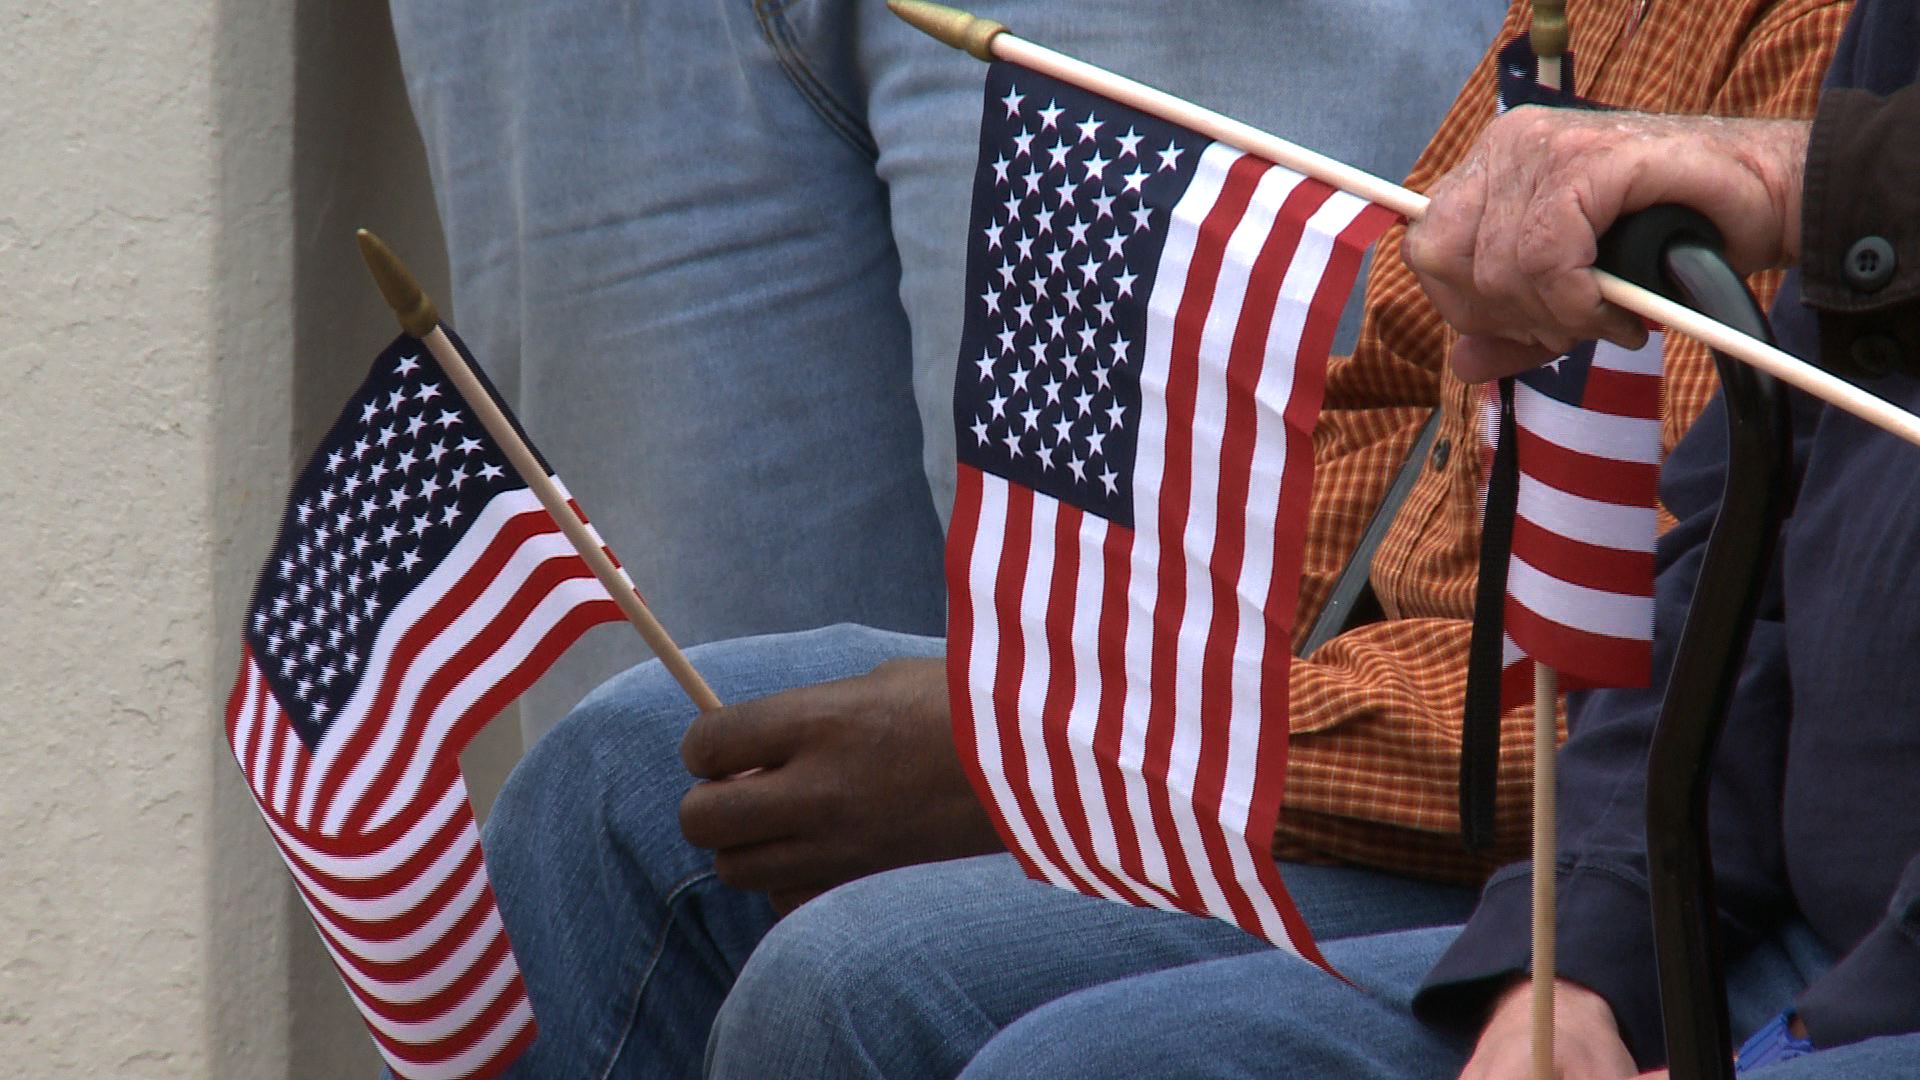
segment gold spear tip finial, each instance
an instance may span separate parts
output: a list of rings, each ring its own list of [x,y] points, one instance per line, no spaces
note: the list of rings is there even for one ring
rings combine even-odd
[[[440,323],[440,317],[435,306],[413,276],[382,240],[362,227],[356,234],[360,251],[383,297],[393,310],[406,333],[417,338],[425,337]]]
[[[990,45],[993,38],[1008,29],[1004,24],[929,0],[887,0],[889,8],[900,18],[917,29],[952,47],[969,53],[982,61],[994,60]]]
[[[1568,48],[1570,34],[1564,0],[1534,0],[1530,33],[1530,45],[1537,58],[1549,60],[1561,58]]]

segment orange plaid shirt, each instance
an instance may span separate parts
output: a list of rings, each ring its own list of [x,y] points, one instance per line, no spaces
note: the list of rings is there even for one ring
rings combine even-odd
[[[1353,355],[1333,360],[1315,442],[1314,518],[1305,552],[1298,633],[1303,637],[1431,409],[1443,412],[1434,449],[1373,561],[1370,581],[1388,618],[1343,634],[1292,665],[1289,769],[1274,853],[1283,859],[1352,862],[1439,880],[1473,882],[1526,850],[1531,794],[1531,710],[1518,710],[1502,717],[1496,849],[1480,856],[1466,852],[1459,837],[1458,780],[1466,665],[1480,533],[1478,494],[1483,482],[1476,428],[1478,389],[1456,380],[1444,364],[1454,335],[1429,305],[1398,253],[1403,226],[1382,237],[1366,288],[1364,325]],[[1850,4],[1831,0],[1568,0],[1577,93],[1593,100],[1634,110],[1750,117],[1809,117]],[[1495,50],[1527,27],[1531,3],[1515,0],[1497,42],[1479,64],[1406,183],[1422,191],[1461,161],[1495,110]],[[1716,382],[1706,348],[1676,335],[1667,345],[1664,434],[1669,449],[1711,396]],[[1770,276],[1753,282],[1766,302],[1779,280]]]

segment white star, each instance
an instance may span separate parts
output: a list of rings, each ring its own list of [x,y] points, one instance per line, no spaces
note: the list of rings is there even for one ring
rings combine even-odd
[[[1102,262],[1090,253],[1087,258],[1077,269],[1081,272],[1083,287],[1091,284],[1099,271]]]
[[[363,424],[369,424],[374,417],[378,415],[379,409],[377,402],[369,400],[363,407],[361,422]]]
[[[1136,232],[1141,229],[1151,227],[1152,211],[1149,207],[1143,205],[1132,208],[1130,212],[1133,219],[1133,223],[1130,232]]]
[[[503,476],[503,471],[499,466],[490,463],[484,465],[480,471],[479,478],[485,480],[492,480],[497,479]]]
[[[1047,252],[1046,257],[1049,263],[1051,274],[1058,274],[1063,270],[1065,259],[1068,253],[1068,249],[1057,244]]]
[[[1049,156],[1049,169],[1065,167],[1072,147],[1063,141],[1056,139],[1055,143],[1046,150]]]
[[[1024,365],[1016,367],[1010,374],[1017,391],[1024,392],[1027,388],[1027,381],[1032,373],[1032,368]],[[1041,348],[1036,344],[1035,349]]]
[[[1069,225],[1068,230],[1071,234],[1073,244],[1077,245],[1086,243],[1086,235],[1091,226],[1092,222],[1076,221]]]
[[[1076,376],[1081,357],[1071,350],[1067,350],[1063,357],[1063,362],[1069,381]]]
[[[255,612],[252,621],[254,631],[257,633],[264,630],[268,621],[268,614],[263,610]]]
[[[1102,122],[1098,121],[1093,114],[1089,113],[1088,117],[1075,125],[1080,133],[1079,142],[1095,141],[1099,129],[1104,126]]]
[[[377,559],[371,561],[368,571],[370,577],[377,582],[389,572],[389,568],[385,560]]]
[[[1103,455],[1103,445],[1106,432],[1096,427],[1089,430],[1087,437],[1089,458]]]
[[[418,436],[419,432],[426,426],[428,422],[425,418],[424,413],[413,417],[408,421],[407,432],[410,437]]]
[[[995,419],[1004,419],[1005,409],[1009,399],[996,388],[994,396],[988,400],[987,404]]]
[[[1096,147],[1095,153],[1080,163],[1083,171],[1082,183],[1094,180],[1104,180],[1104,171],[1113,162],[1103,157]]]
[[[1142,185],[1149,175],[1137,166],[1124,176],[1124,193],[1138,193]]]
[[[356,458],[363,457],[372,446],[371,442],[363,437],[356,440],[353,453]]]
[[[1103,191],[1092,200],[1097,210],[1096,221],[1112,216],[1112,206],[1118,196]]]
[[[1011,162],[1002,155],[996,154],[996,161],[992,164],[996,177],[996,184],[1005,184],[1008,180],[1008,168]]]
[[[1070,435],[1073,422],[1064,416],[1053,425],[1055,434],[1053,442],[1057,445],[1063,442],[1070,442]]]
[[[1156,171],[1165,171],[1177,169],[1179,159],[1185,149],[1170,140],[1166,148],[1157,152],[1160,159],[1160,165]]]
[[[437,440],[426,452],[427,459],[436,466],[449,451],[449,449],[443,440]]]
[[[289,579],[294,568],[294,560],[289,557],[282,557],[279,563],[280,568],[278,576],[284,580]]]
[[[1079,312],[1081,303],[1079,291],[1069,289],[1064,291],[1064,300],[1067,310],[1072,313]]]
[[[1000,100],[1007,110],[1007,117],[1012,118],[1019,114],[1021,104],[1025,97],[1017,91],[1017,87],[1010,86],[1008,94]]]
[[[1076,334],[1080,341],[1080,347],[1083,351],[1090,350],[1094,348],[1097,331],[1090,323],[1077,329]]]
[[[983,231],[987,241],[987,251],[997,250],[1001,245],[1001,237],[1005,228],[1004,224],[994,223],[985,227]]]
[[[1024,200],[1022,196],[1010,193],[1003,206],[1010,223],[1018,220],[1021,216],[1021,207]]]
[[[419,497],[430,501],[443,485],[430,474],[423,479]]]
[[[414,395],[415,399],[422,402],[430,401],[439,397],[442,392],[436,383],[423,383]]]
[[[1024,373],[1045,366],[1047,362],[1047,344],[1037,338],[1034,342],[1029,345],[1029,351],[1032,358],[1032,366],[1023,370],[1021,388],[1024,389]]]
[[[397,373],[402,376],[409,375],[419,367],[418,355],[399,358],[397,366]]]
[[[1044,178],[1044,174],[1036,168],[1030,167],[1028,171],[1022,175],[1021,179],[1026,189],[1026,195],[1030,196],[1035,194],[1040,190],[1041,182]]]
[[[1077,481],[1084,483],[1086,479],[1085,472],[1087,461],[1075,454],[1067,465],[1074,474]]]
[[[1101,390],[1109,389],[1110,366],[1103,362],[1095,366],[1093,374]]]
[[[1020,412],[1023,423],[1022,431],[1032,431],[1036,426],[1041,409],[1030,403],[1028,407]]]
[[[1058,200],[1057,209],[1065,209],[1073,206],[1075,202],[1074,189],[1070,183],[1061,183],[1052,189]]]
[[[458,504],[451,504],[443,509],[441,515],[440,524],[450,526],[460,517],[462,512]]]
[[[995,358],[989,349],[983,352],[980,358],[976,363],[983,382],[992,381],[992,369],[995,362]]]
[[[342,492],[349,497],[355,494],[363,482],[357,474],[350,473],[342,480]]]
[[[464,465],[459,465],[448,475],[448,484],[458,490],[470,476]]]
[[[1022,454],[1019,437],[1010,430],[1008,434],[1002,437],[1002,441],[1006,446],[1011,457],[1017,459]]]
[[[417,550],[410,550],[402,556],[401,563],[401,568],[403,571],[410,570],[422,560]]]
[[[423,535],[432,524],[429,516],[423,514],[414,516],[412,524],[408,531],[417,538]]]
[[[371,494],[369,497],[361,501],[357,515],[360,520],[366,521],[377,511],[377,500]]]
[[[391,492],[387,501],[388,508],[396,510],[404,504],[408,498],[404,484],[398,486]]]
[[[1106,325],[1112,321],[1111,312],[1114,305],[1113,301],[1103,298],[1095,302],[1094,306],[1100,314],[1102,325]]]
[[[1099,478],[1106,489],[1109,496],[1117,494],[1117,487],[1116,482],[1118,474],[1109,468],[1103,470]]]
[[[1133,285],[1138,276],[1129,270],[1123,270],[1123,272],[1116,276],[1117,296],[1122,297],[1130,296]]]
[[[303,502],[296,507],[295,513],[298,520],[301,524],[307,523],[314,511],[313,505]]]
[[[376,441],[383,449],[398,435],[396,427],[392,425],[388,425],[380,430]]]
[[[1062,336],[1065,316],[1057,313],[1044,319],[1049,326],[1048,341],[1052,341]]]
[[[406,393],[402,390],[396,389],[389,396],[386,409],[397,413],[398,407],[406,401]]]
[[[1014,241],[1019,253],[1019,261],[1025,262],[1030,260],[1032,248],[1035,238],[1026,236],[1024,232]]]
[[[1131,125],[1126,134],[1118,137],[1120,148],[1118,158],[1123,159],[1127,157],[1138,157],[1138,146],[1142,138]]]
[[[394,525],[390,523],[383,526],[380,538],[380,542],[385,545],[390,545],[396,541],[400,534],[399,529]]]
[[[1014,137],[1016,152],[1014,160],[1018,161],[1021,157],[1031,157],[1031,145],[1037,133],[1024,130]]]
[[[344,462],[344,455],[338,451],[332,451],[327,456],[327,460],[326,471],[330,473],[337,472]]]
[[[970,428],[976,436],[978,446],[983,446],[987,444],[989,425],[983,416]]]
[[[1092,392],[1082,389],[1082,391],[1074,396],[1073,400],[1075,404],[1077,416],[1086,415],[1090,410],[1092,401],[1094,396]]]
[[[412,466],[418,462],[418,455],[410,448],[402,451],[397,457],[395,465],[396,471],[405,472],[410,470]]]
[[[1120,258],[1124,256],[1124,246],[1126,239],[1116,232],[1107,237],[1105,241],[1108,251],[1108,258]]]
[[[438,425],[444,430],[460,423],[460,417],[456,413],[443,410],[440,414],[433,422]]]
[[[1025,326],[1031,324],[1031,312],[1034,306],[1031,302],[1022,299],[1012,307],[1020,326]]]
[[[1041,389],[1046,394],[1049,405],[1058,404],[1062,384],[1050,375],[1047,382],[1042,385]]]
[[[1012,286],[1014,282],[1016,265],[1010,261],[1003,261],[1002,265],[997,269],[1001,279],[1003,288]]]
[[[479,440],[472,438],[463,438],[455,450],[461,453],[475,453],[483,451],[483,447]]]
[[[1116,400],[1107,408],[1106,413],[1110,421],[1109,430],[1124,428],[1125,408]]]
[[[1054,465],[1053,458],[1057,452],[1057,443],[1050,446],[1044,446],[1039,448],[1036,453],[1042,472],[1049,472]]]
[[[1050,100],[1049,105],[1045,108],[1038,110],[1042,121],[1042,130],[1051,130],[1056,128],[1058,117],[1065,111],[1057,106],[1057,100]]]
[[[1010,324],[996,335],[1000,343],[1002,356],[1011,351],[1016,333]]]

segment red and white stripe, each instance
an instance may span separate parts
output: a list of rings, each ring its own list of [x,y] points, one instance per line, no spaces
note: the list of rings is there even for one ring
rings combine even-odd
[[[1311,432],[1320,408],[1328,348],[1362,253],[1393,218],[1385,210],[1215,143],[1174,212],[1149,306],[1138,435],[1131,531],[963,464],[949,542],[950,676],[958,743],[1006,841],[1033,876],[1092,896],[1216,916],[1322,963],[1269,855],[1285,769],[1289,648],[1311,479]]]
[[[622,615],[529,491],[520,489],[496,496],[444,561],[395,607],[377,635],[361,683],[314,753],[298,738],[248,652],[229,703],[228,736],[238,762],[324,941],[386,1060],[398,1076],[414,1080],[497,1076],[535,1036],[534,1017],[488,882],[457,756],[480,727],[523,690],[586,629]]]
[[[1503,700],[1516,705],[1532,694],[1529,657],[1556,669],[1564,689],[1643,685],[1650,679],[1658,472],[1661,449],[1661,334],[1653,333],[1641,349],[1629,350],[1604,342],[1596,344],[1581,406],[1565,404],[1516,381],[1514,389],[1519,482],[1504,615]]]

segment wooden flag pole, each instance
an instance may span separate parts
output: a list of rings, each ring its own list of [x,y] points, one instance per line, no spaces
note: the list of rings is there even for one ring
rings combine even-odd
[[[1536,660],[1534,686],[1534,789],[1532,853],[1532,957],[1531,976],[1532,1008],[1532,1059],[1534,1080],[1554,1080],[1554,1004],[1557,967],[1556,943],[1557,781],[1557,677],[1553,668]],[[1556,93],[1563,89],[1563,56],[1571,38],[1563,0],[1533,0],[1529,43],[1536,59],[1537,83]]]
[[[360,249],[380,290],[408,334],[422,340],[516,470],[651,649],[702,712],[721,708],[721,702],[661,625],[550,476],[441,327],[438,311],[407,269],[377,237],[363,228],[357,234]]]
[[[1416,222],[1424,217],[1429,200],[1423,195],[1159,90],[1017,37],[1002,24],[927,0],[887,0],[890,9],[903,20],[940,41],[984,60],[1000,59],[1016,63],[1180,125],[1374,202]],[[1738,359],[1906,441],[1920,447],[1920,418],[1780,349],[1608,273],[1594,269],[1604,299]]]

